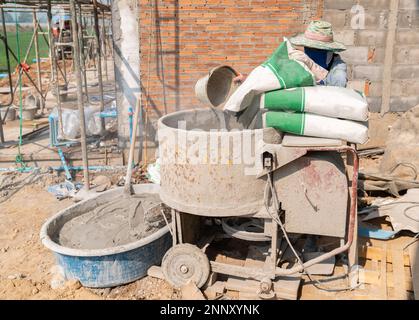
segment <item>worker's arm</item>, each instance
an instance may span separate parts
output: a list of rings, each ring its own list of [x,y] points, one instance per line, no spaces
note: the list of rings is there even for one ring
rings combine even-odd
[[[246,79],[248,77],[240,73],[233,79],[234,83],[240,84],[244,82]]]
[[[324,85],[329,86],[346,87],[348,82],[347,77],[347,66],[345,62],[343,61],[339,55],[335,55],[334,60],[331,67],[328,75],[325,80],[323,80],[321,84]]]

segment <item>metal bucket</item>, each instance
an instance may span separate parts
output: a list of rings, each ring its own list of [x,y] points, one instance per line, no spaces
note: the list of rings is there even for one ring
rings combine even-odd
[[[208,75],[198,80],[195,86],[195,93],[198,99],[203,103],[212,107],[218,107],[224,103],[227,99],[234,91],[238,87],[234,84],[233,79],[239,74],[232,67],[224,65],[213,68]]]
[[[30,94],[25,99],[24,107],[25,109],[28,108],[28,109],[34,107],[38,109],[40,108],[40,98],[37,96]]]
[[[43,244],[49,249],[53,251],[58,265],[62,267],[66,279],[78,279],[84,287],[101,288],[112,287],[132,282],[145,276],[149,267],[160,263],[167,250],[171,247],[172,239],[167,226],[147,237],[135,242],[111,248],[94,250],[88,249],[75,249],[61,246],[57,241],[57,234],[66,222],[102,204],[107,203],[123,195],[123,188],[117,188],[102,193],[96,197],[78,203],[60,212],[48,220],[41,229],[40,236]],[[151,184],[133,185],[134,193],[159,193],[159,186]]]
[[[11,105],[13,106],[0,108],[0,112],[1,118],[2,119],[5,121],[14,121],[16,118],[16,110],[15,106]],[[6,114],[7,111],[7,116]]]
[[[36,106],[31,106],[33,107],[27,107],[22,109],[22,120],[29,121],[34,120],[35,118],[36,113],[38,109]],[[19,116],[20,118],[20,115]]]

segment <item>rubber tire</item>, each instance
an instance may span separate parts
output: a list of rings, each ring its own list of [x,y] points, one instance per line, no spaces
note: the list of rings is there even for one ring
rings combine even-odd
[[[207,256],[197,246],[185,243],[187,244],[180,244],[176,245],[167,251],[162,261],[162,271],[165,278],[174,288],[178,289],[187,284],[192,279],[198,288],[201,288],[208,280],[210,273],[210,264]],[[187,273],[183,273],[179,270],[181,265],[187,266]]]

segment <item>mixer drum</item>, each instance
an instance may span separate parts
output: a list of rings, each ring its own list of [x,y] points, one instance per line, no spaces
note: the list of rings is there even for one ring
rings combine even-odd
[[[161,118],[158,125],[159,147],[159,154],[161,162],[161,199],[167,205],[179,211],[196,215],[217,217],[244,216],[253,214],[259,211],[263,205],[263,197],[267,178],[256,179],[257,172],[253,170],[256,158],[255,145],[262,140],[269,143],[276,144],[281,143],[281,135],[273,128],[250,130],[244,130],[234,117],[229,117],[221,111],[209,109],[183,111],[174,113]]]
[[[179,211],[201,216],[220,217],[249,216],[254,215],[263,210],[267,176],[257,177],[260,171],[252,171],[256,160],[255,147],[258,141],[280,146],[282,135],[272,128],[265,129],[243,130],[234,118],[228,118],[222,111],[205,109],[176,112],[159,119],[159,148],[161,164],[161,182],[160,197],[165,204]],[[343,237],[345,232],[348,196],[348,183],[342,158],[335,152],[310,153],[302,157],[306,150],[302,148],[285,148],[282,151],[281,159],[288,158],[291,162],[277,169],[274,174],[275,186],[286,215],[286,227],[289,232],[316,234]],[[246,157],[246,143],[253,152],[253,156]],[[239,146],[238,150],[233,149],[232,145]]]

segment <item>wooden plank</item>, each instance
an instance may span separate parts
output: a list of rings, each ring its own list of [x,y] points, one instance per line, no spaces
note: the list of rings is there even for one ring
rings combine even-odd
[[[204,294],[207,298],[208,300],[212,300],[216,299],[221,296],[224,295],[226,285],[224,281],[216,281],[215,283],[206,289],[204,290]]]
[[[398,300],[406,300],[407,298],[405,284],[405,275],[403,259],[403,253],[399,251],[395,250],[391,250],[392,257],[393,263],[393,273],[392,271],[393,277],[394,290],[395,298]]]
[[[414,244],[410,245],[409,250],[410,262],[411,264],[412,280],[414,292],[414,296],[415,300],[419,300],[419,243],[417,242]]]
[[[380,272],[377,270],[364,270],[359,274],[361,275],[360,279],[362,280],[362,283],[369,284],[376,286],[380,284]],[[390,288],[394,288],[394,282],[393,273],[391,272],[387,272],[387,286]],[[413,291],[412,281],[406,277],[406,270],[405,272],[405,282],[404,286],[407,292],[408,291]]]
[[[239,293],[238,291],[239,299],[240,300],[262,300],[257,294],[246,292],[240,291]]]
[[[386,244],[384,244],[382,257],[380,261],[380,287],[379,285],[380,291],[380,295],[382,300],[387,300],[388,298],[387,285],[387,262],[386,264],[387,258],[387,253]]]
[[[215,262],[217,262],[227,264],[231,264],[237,266],[244,266],[244,262],[246,262],[242,259],[235,258],[226,256],[222,254],[217,254],[215,258]]]
[[[370,260],[380,261],[382,257],[383,253],[383,249],[379,247],[369,246],[360,246],[359,251],[359,256],[360,258],[364,258]],[[410,262],[409,255],[405,253],[404,255],[403,253],[403,262],[405,266],[410,266]],[[391,255],[387,255],[387,263],[392,263],[392,257]],[[400,250],[396,250],[401,252],[403,252]]]
[[[301,278],[292,278],[290,277],[286,278],[284,277],[274,282],[274,292],[276,293],[276,297],[280,299],[295,300],[296,301]],[[248,294],[247,296],[256,296],[259,289],[259,282],[252,280],[246,280],[240,279],[236,277],[229,277],[226,283],[226,290],[236,291],[240,292],[242,298],[244,293]]]
[[[191,279],[186,285],[182,286],[180,290],[182,296],[182,300],[190,300],[188,301],[195,300],[207,300],[201,291]]]

